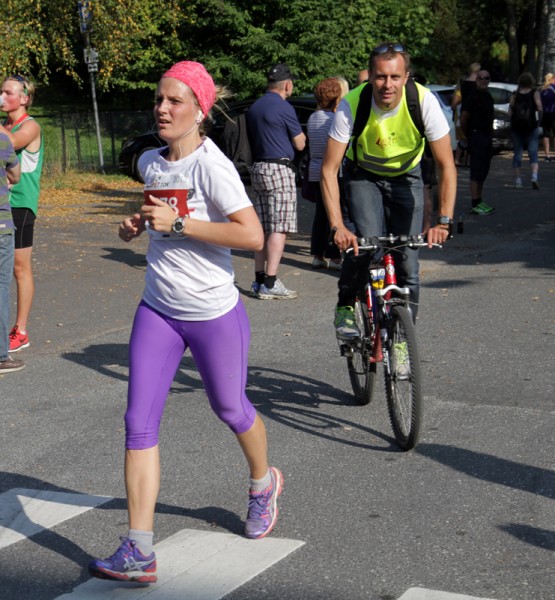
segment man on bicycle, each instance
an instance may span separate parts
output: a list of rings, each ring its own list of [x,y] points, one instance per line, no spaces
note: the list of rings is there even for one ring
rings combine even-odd
[[[352,246],[354,251],[345,257],[339,281],[339,296],[335,314],[336,335],[341,339],[351,339],[360,335],[354,319],[353,309],[356,293],[363,286],[368,270],[370,255],[358,255],[357,237],[370,237],[390,233],[397,235],[416,235],[422,233],[424,204],[423,184],[419,165],[427,138],[439,175],[439,208],[438,223],[426,231],[429,245],[445,242],[452,226],[457,180],[449,132],[449,125],[436,98],[427,88],[416,84],[423,126],[423,135],[415,124],[408,106],[405,87],[409,77],[410,57],[401,44],[388,42],[379,45],[371,52],[369,62],[369,82],[354,89],[340,102],[329,136],[321,174],[322,193],[331,227],[335,230],[334,242],[342,252]],[[395,257],[399,285],[409,287],[414,319],[418,308],[419,286],[418,250],[406,248]],[[356,153],[353,147],[353,128],[361,94],[366,85],[372,85],[372,100],[369,118],[356,141]],[[342,163],[346,197],[356,233],[346,228],[341,213],[337,176]]]

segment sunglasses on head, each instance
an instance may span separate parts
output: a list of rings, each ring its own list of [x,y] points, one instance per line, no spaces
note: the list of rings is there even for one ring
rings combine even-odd
[[[22,76],[17,74],[11,76],[10,79],[14,80],[22,84],[25,95],[28,96],[28,93],[26,85],[27,83],[26,79]]]
[[[397,53],[401,53],[405,52],[404,47],[399,43],[385,43],[375,47],[372,51],[372,56],[378,56],[386,53],[390,51]]]

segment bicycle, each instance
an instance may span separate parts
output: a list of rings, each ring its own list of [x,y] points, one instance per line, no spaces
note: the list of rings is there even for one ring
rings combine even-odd
[[[409,301],[409,288],[397,286],[393,253],[405,247],[416,248],[428,245],[422,236],[395,236],[391,234],[372,238],[362,238],[358,240],[359,252],[373,252],[380,251],[378,259],[374,257],[369,266],[369,278],[357,295],[354,307],[355,321],[362,335],[350,340],[338,339],[342,356],[346,357],[350,379],[355,398],[362,405],[368,405],[373,399],[378,362],[383,364],[386,397],[390,421],[397,444],[404,450],[410,450],[418,444],[423,416],[423,404],[420,360],[414,323]]]

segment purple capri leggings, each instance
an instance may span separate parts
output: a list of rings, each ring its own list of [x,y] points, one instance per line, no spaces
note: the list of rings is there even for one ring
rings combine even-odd
[[[160,423],[167,396],[185,350],[189,347],[202,379],[211,407],[218,417],[236,434],[247,432],[254,423],[256,412],[245,393],[250,335],[249,321],[243,303],[239,300],[236,306],[223,316],[207,321],[185,321],[173,319],[158,312],[142,301],[137,308],[132,330],[129,349],[129,363],[130,367],[127,410],[125,415],[126,449],[146,449],[157,445]]]

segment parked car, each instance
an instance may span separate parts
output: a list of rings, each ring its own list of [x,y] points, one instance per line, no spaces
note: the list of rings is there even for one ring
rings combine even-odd
[[[455,86],[446,86],[434,84],[426,85],[437,98],[441,108],[450,126],[450,133],[451,145],[453,152],[457,146],[455,126],[453,119],[453,113],[451,106]]]
[[[506,113],[509,113],[509,104],[511,95],[515,92],[518,84],[498,82],[491,82],[488,87],[488,91],[492,96],[494,100],[495,108],[499,111]]]
[[[146,133],[128,138],[123,142],[119,156],[120,169],[125,173],[138,181],[142,182],[137,166],[139,159],[144,152],[165,146],[166,142],[157,134],[154,124],[152,130]],[[302,128],[305,133],[308,119],[316,109],[316,101],[313,95],[291,97],[287,100],[294,108]],[[213,112],[213,122],[208,126],[207,135],[220,147],[221,136],[226,123],[226,116],[216,108]],[[224,108],[226,114],[232,119],[248,109],[255,100],[247,100],[233,103]],[[299,171],[304,163],[307,153],[307,149],[301,153],[297,154],[295,161]],[[248,180],[246,174],[243,179]]]
[[[509,114],[509,106],[510,98],[517,88],[517,84],[501,82],[491,82],[488,87],[488,91],[494,99],[494,119],[493,126],[494,130],[493,141],[494,152],[499,152],[505,150],[509,150],[513,148]]]
[[[488,90],[494,99],[493,146],[495,152],[512,149],[512,143],[510,125],[510,120],[508,116],[509,101],[512,94],[517,88],[516,84],[500,83],[495,82],[490,84]],[[431,84],[427,86],[438,98],[451,129],[450,133],[453,150],[456,148],[456,143],[455,128],[452,116],[451,104],[455,87]]]

